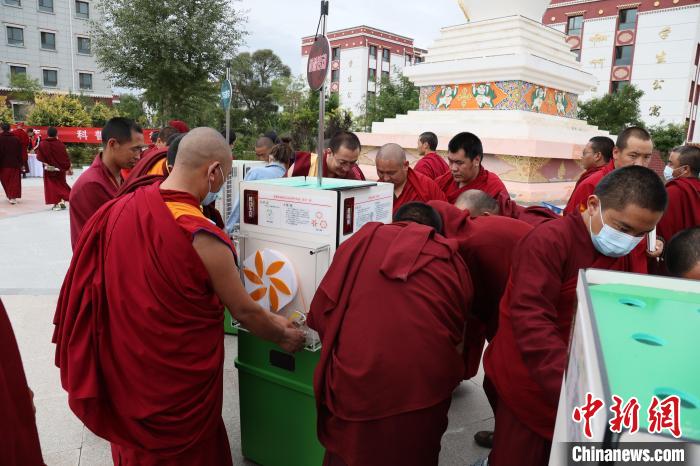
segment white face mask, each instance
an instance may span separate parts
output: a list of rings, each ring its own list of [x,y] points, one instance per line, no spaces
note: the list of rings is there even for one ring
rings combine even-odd
[[[211,181],[209,181],[209,191],[201,203],[204,207],[205,206],[209,205],[217,200],[221,193],[224,187],[225,183],[225,178],[222,170],[220,165],[218,170],[220,170],[223,182],[220,189],[216,192],[211,192]]]
[[[619,231],[606,224],[603,219],[602,208],[602,203],[600,204],[599,213],[603,226],[601,230],[597,235],[592,233],[592,218],[589,218],[589,230],[594,247],[602,254],[606,256],[615,258],[624,256],[628,254],[642,241],[643,237],[636,237]]]
[[[670,181],[670,180],[674,179],[673,172],[674,172],[673,168],[667,165],[668,166],[665,166],[663,174],[666,181]]]

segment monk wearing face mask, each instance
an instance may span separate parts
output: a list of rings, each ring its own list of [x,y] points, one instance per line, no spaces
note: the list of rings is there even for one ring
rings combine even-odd
[[[484,354],[484,368],[497,393],[494,442],[487,464],[494,466],[510,465],[537,466],[548,462],[563,374],[566,366],[570,331],[576,305],[576,284],[579,270],[589,268],[646,273],[647,263],[644,250],[646,234],[654,229],[667,207],[667,194],[662,182],[654,172],[642,166],[629,166],[615,170],[603,178],[587,201],[586,209],[542,224],[523,238],[514,250],[510,278],[500,305],[499,326],[495,337]]]

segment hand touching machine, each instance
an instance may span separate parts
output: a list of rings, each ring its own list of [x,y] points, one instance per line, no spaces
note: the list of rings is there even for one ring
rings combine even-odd
[[[313,373],[320,354],[320,343],[317,333],[305,326],[306,315],[315,292],[329,266],[336,249],[366,223],[373,221],[391,223],[393,196],[392,184],[348,180],[324,179],[320,187],[315,179],[302,177],[258,181],[243,181],[240,188],[241,210],[240,232],[238,238],[242,278],[250,296],[264,308],[293,320],[304,326],[307,333],[307,348],[293,355],[244,331],[239,332],[236,365],[239,371],[239,385],[242,451],[244,456],[264,466],[308,466],[321,464],[324,452],[316,437],[316,414],[313,390]]]

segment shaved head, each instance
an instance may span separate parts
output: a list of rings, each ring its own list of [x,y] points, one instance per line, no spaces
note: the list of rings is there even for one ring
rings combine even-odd
[[[667,267],[669,271],[673,276],[691,279],[700,280],[700,227],[696,226],[682,231],[673,236],[669,242],[665,252],[665,258]]]
[[[197,170],[204,166],[208,166],[218,161],[223,167],[231,167],[231,158],[230,149],[224,137],[217,131],[212,128],[204,127],[200,127],[192,130],[183,137],[179,144],[174,165],[175,168],[180,167],[186,170]]]
[[[379,181],[395,184],[395,195],[400,195],[400,192],[407,181],[409,166],[406,156],[405,150],[399,145],[394,143],[389,143],[382,146],[377,153],[375,160],[378,177]]]
[[[406,153],[404,149],[399,145],[395,143],[389,143],[382,146],[377,153],[376,160],[389,160],[397,162],[402,165],[406,160]]]
[[[442,235],[443,227],[442,219],[436,210],[424,203],[418,202],[410,202],[400,207],[396,212],[393,219],[394,222],[413,222],[425,225],[433,228]]]
[[[499,209],[498,202],[492,197],[483,191],[472,189],[473,190],[468,190],[459,195],[455,202],[456,207],[462,210],[468,210],[472,216],[479,216],[487,214],[492,215],[499,215]]]
[[[262,136],[257,139],[255,146],[257,148],[266,148],[271,149],[275,144],[271,138],[266,136]]]

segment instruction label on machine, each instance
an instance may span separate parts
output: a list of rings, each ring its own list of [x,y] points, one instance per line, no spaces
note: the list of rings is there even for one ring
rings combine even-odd
[[[302,196],[294,196],[271,193],[260,193],[248,190],[244,191],[246,211],[244,215],[244,222],[261,226],[319,235],[325,235],[329,233],[334,211],[333,206],[321,200]]]
[[[387,196],[386,193],[376,193],[372,194],[358,195],[344,200],[343,236],[346,236],[358,230],[367,223],[374,222],[391,223],[392,218],[393,196]]]

